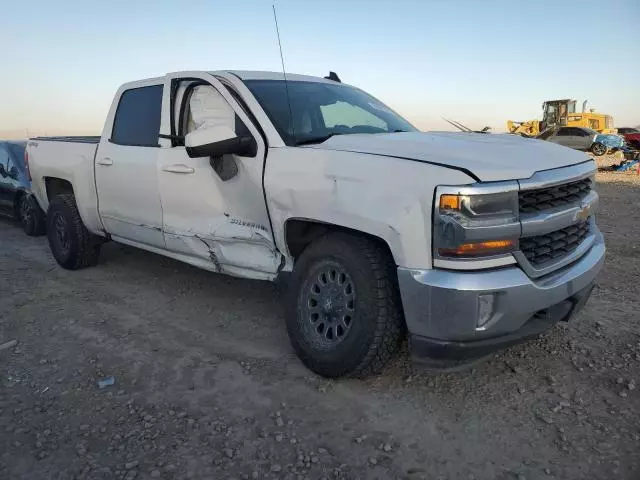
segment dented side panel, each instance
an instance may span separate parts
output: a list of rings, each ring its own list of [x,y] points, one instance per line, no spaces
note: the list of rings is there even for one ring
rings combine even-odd
[[[236,276],[259,279],[274,279],[283,263],[282,256],[275,247],[262,188],[262,175],[265,153],[265,147],[259,133],[225,89],[212,76],[202,75],[202,79],[208,82],[219,91],[257,140],[259,148],[255,157],[228,156],[224,161],[236,163],[237,174],[229,179],[223,180],[213,167],[209,157],[189,158],[184,147],[171,147],[165,139],[159,153],[158,174],[163,215],[163,228],[166,247],[169,251],[201,261],[206,260],[211,270]],[[170,123],[168,112],[163,111],[163,129],[168,131]],[[168,168],[183,165],[186,173],[175,173],[176,168]],[[165,87],[166,96],[170,89]]]
[[[459,171],[404,159],[311,148],[285,148],[270,148],[267,160],[265,186],[269,209],[274,226],[277,246],[282,252],[286,252],[285,225],[288,219],[306,219],[338,225],[370,234],[382,239],[388,244],[398,266],[410,268],[431,268],[431,239],[432,209],[435,187],[442,184],[458,185],[474,183],[473,179]],[[288,257],[286,268],[292,268],[292,260]]]
[[[240,275],[252,278],[274,278],[281,263],[281,257],[274,245],[261,186],[261,161],[255,158],[234,157],[238,167],[238,175],[229,181],[222,181],[211,166],[208,158],[188,159],[188,166],[194,169],[194,173],[187,175],[172,174],[159,168],[159,172],[163,217],[163,225],[166,246],[169,250],[210,260],[216,271],[237,275],[238,268],[247,273]],[[182,162],[187,162],[174,157],[187,156],[184,147],[163,151],[160,164]]]
[[[238,176],[224,183],[209,164],[208,159],[189,159],[189,165],[195,172],[189,175],[173,175],[160,169],[159,174],[163,215],[163,228],[167,250],[211,260],[215,271],[237,275],[237,267],[249,273],[241,275],[253,278],[274,278],[282,260],[274,245],[261,189],[261,172],[255,172],[255,166],[247,164],[255,160],[236,157],[238,165]],[[169,162],[169,156],[177,156],[180,149],[186,155],[182,147],[165,152],[165,161]]]

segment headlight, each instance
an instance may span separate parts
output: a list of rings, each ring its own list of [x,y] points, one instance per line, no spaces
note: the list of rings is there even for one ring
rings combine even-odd
[[[434,258],[472,259],[493,257],[510,253],[517,250],[520,227],[518,219],[518,199],[517,190],[507,192],[479,194],[443,193],[437,192],[437,207],[434,212]]]
[[[482,226],[487,225],[497,225],[511,223],[517,221],[518,215],[517,195],[510,192],[506,193],[471,195],[446,194],[440,195],[439,206],[440,214],[445,214],[453,216],[465,224]]]

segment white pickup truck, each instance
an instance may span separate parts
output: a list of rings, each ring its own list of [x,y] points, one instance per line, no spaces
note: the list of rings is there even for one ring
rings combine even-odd
[[[361,90],[341,83],[335,74],[325,78],[262,72],[228,71],[188,71],[125,84],[117,92],[100,137],[31,138],[26,152],[36,198],[47,214],[48,237],[54,257],[63,268],[76,269],[97,264],[101,246],[107,239],[144,249],[215,272],[268,281],[289,274],[286,323],[292,345],[304,364],[323,376],[362,376],[379,371],[398,349],[408,330],[411,354],[431,366],[452,366],[482,358],[497,350],[535,336],[576,312],[588,298],[606,251],[592,213],[599,197],[594,189],[595,164],[585,154],[547,142],[507,135],[463,133],[423,133],[376,99]]]

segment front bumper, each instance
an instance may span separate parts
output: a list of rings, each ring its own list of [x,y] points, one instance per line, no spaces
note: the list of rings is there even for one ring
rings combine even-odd
[[[487,271],[466,272],[436,269],[428,270],[398,269],[399,284],[407,326],[411,337],[413,355],[434,358],[461,359],[478,357],[520,342],[545,331],[558,321],[567,319],[585,303],[593,287],[594,281],[604,262],[605,248],[601,233],[597,232],[596,239],[589,251],[574,263],[540,278],[532,279],[516,266]],[[493,311],[488,320],[479,328],[480,308],[480,295],[494,294]]]

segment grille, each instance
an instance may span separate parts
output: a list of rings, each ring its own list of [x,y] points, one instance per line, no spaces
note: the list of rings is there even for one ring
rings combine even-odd
[[[535,267],[540,267],[547,263],[560,261],[564,257],[576,249],[588,234],[590,224],[588,220],[570,226],[544,235],[522,238],[520,241],[520,249],[529,262]]]
[[[534,213],[551,208],[578,202],[584,198],[591,191],[592,187],[591,179],[588,178],[581,180],[557,186],[527,191],[521,191],[519,194],[519,209],[520,213]]]

